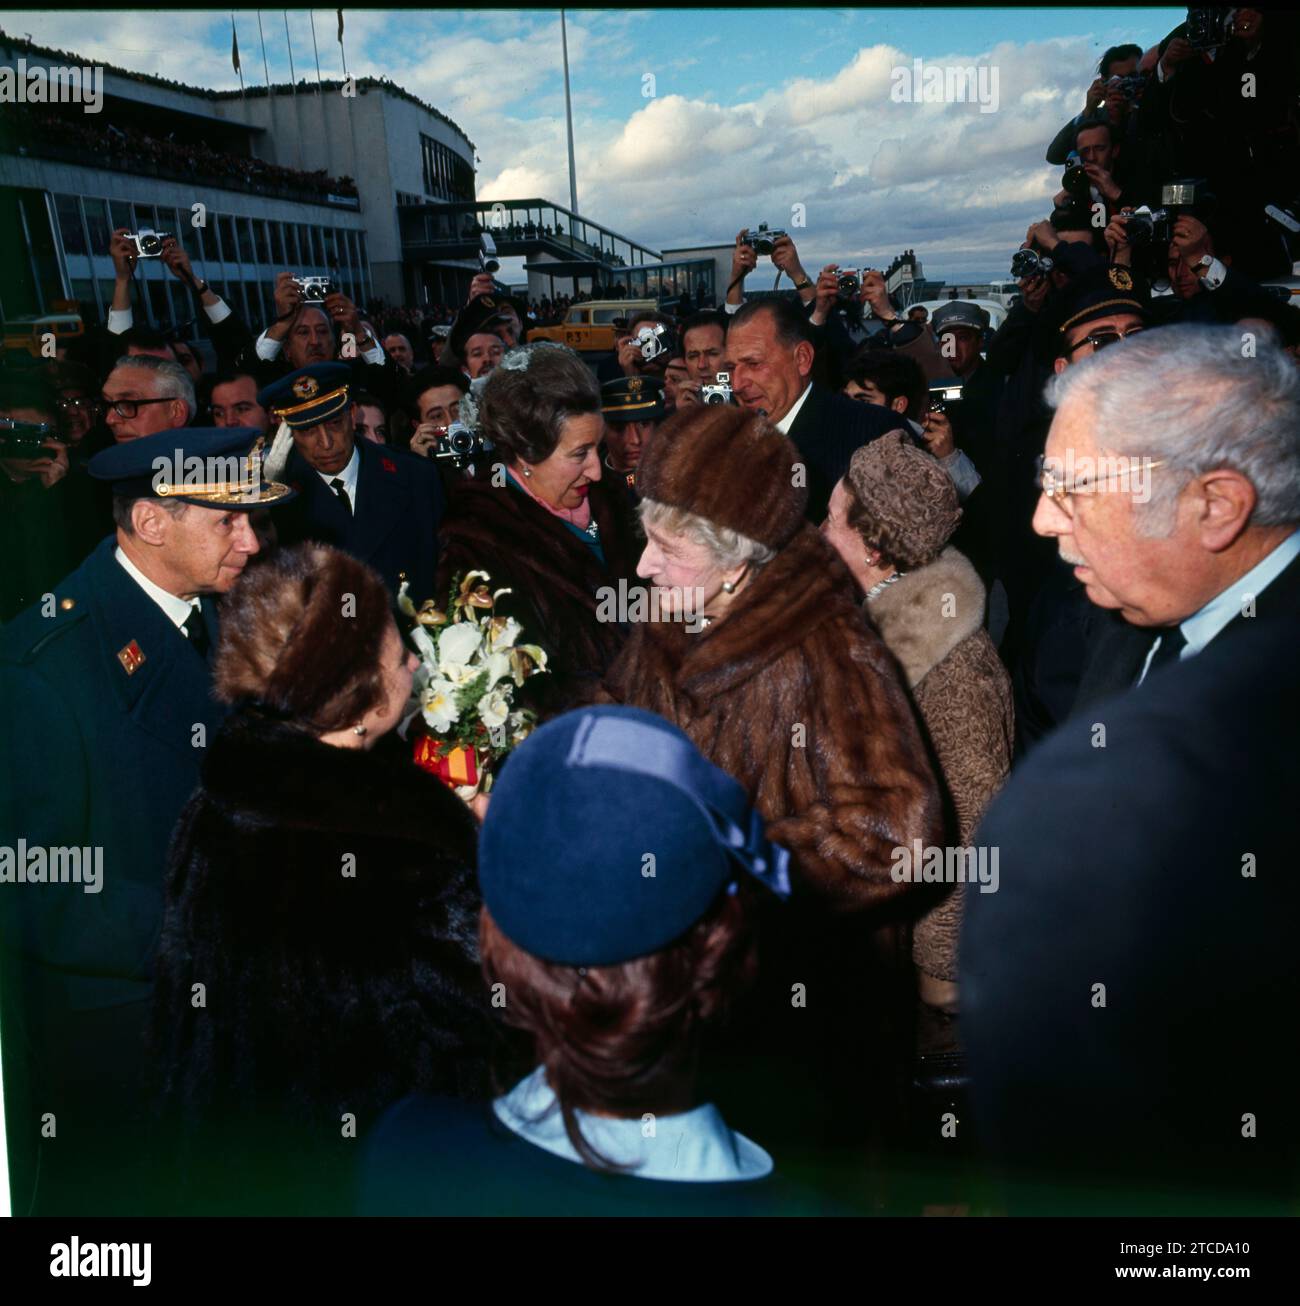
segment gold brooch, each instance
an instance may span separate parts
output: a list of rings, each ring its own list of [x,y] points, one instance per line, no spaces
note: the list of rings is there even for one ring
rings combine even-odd
[[[1130,291],[1133,286],[1132,276],[1124,268],[1112,266],[1109,270],[1108,274],[1110,282],[1115,289],[1123,291]]]

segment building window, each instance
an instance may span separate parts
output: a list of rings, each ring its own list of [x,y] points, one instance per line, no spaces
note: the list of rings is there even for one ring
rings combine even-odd
[[[272,260],[276,268],[283,269],[286,263],[284,245],[282,234],[282,224],[276,220],[269,223]]]
[[[269,264],[271,260],[269,243],[266,229],[267,225],[264,220],[253,220],[253,226],[256,245],[257,262],[263,265]]]
[[[70,195],[55,195],[55,202],[63,248],[65,255],[85,255],[88,251],[78,198]]]
[[[233,219],[228,215],[220,213],[217,217],[217,230],[220,242],[219,254],[223,262],[227,264],[233,264],[239,262],[235,244]]]
[[[106,207],[103,199],[83,197],[83,206],[91,255],[105,255],[109,252],[110,236]]]
[[[447,146],[421,133],[420,142],[425,193],[442,199],[471,201],[475,198],[473,167]]]

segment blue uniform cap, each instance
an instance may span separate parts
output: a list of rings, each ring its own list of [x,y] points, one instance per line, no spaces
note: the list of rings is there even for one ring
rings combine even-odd
[[[275,420],[295,429],[309,428],[329,419],[348,406],[352,370],[346,363],[316,363],[297,370],[263,388],[257,395],[258,403],[272,415]]]
[[[539,958],[570,965],[613,965],[652,953],[675,941],[707,913],[721,891],[746,871],[784,898],[790,895],[789,852],[765,839],[763,820],[750,806],[738,782],[704,758],[681,729],[650,713],[629,707],[594,707],[566,713],[537,730],[510,756],[494,789],[480,840],[479,881],[485,903],[499,929],[519,947]]]
[[[176,500],[211,508],[249,510],[286,501],[296,495],[287,485],[262,479],[262,456],[266,438],[252,428],[184,427],[122,442],[95,454],[86,467],[93,478],[111,483],[112,492],[116,497]]]

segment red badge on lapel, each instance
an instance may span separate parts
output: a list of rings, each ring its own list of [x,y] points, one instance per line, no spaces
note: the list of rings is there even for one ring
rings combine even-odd
[[[145,656],[136,641],[132,640],[117,653],[117,657],[128,676],[133,675],[146,660]]]
[[[381,466],[384,471],[390,473],[395,473],[397,470],[396,466],[390,459],[381,457]]]

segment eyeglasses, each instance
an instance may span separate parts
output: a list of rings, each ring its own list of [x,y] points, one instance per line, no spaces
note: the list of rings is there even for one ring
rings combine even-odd
[[[1123,332],[1110,329],[1092,333],[1070,346],[1068,352],[1072,353],[1086,344],[1091,344],[1096,352],[1106,347],[1144,330],[1144,326],[1135,326]]]
[[[1094,477],[1079,477],[1069,483],[1047,465],[1046,457],[1040,455],[1035,461],[1035,482],[1042,494],[1050,500],[1068,517],[1073,519],[1074,512],[1071,496],[1097,493],[1099,486],[1107,484],[1117,477],[1132,473],[1143,473],[1165,465],[1165,460],[1129,459],[1126,465]]]
[[[124,399],[112,401],[106,399],[99,401],[99,405],[106,409],[111,409],[118,417],[129,420],[137,416],[139,408],[145,405],[169,402],[174,402],[171,397],[149,399]]]

